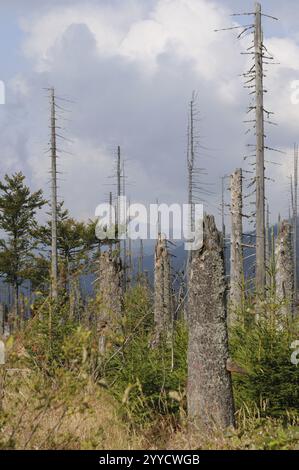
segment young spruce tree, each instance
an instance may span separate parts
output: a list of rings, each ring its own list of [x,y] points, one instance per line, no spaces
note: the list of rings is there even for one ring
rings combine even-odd
[[[0,229],[3,233],[4,238],[0,238],[0,274],[6,282],[12,285],[14,290],[15,312],[17,319],[18,317],[19,289],[25,280],[30,278],[31,265],[34,257],[34,250],[37,246],[37,242],[35,237],[38,225],[36,219],[36,213],[46,202],[43,198],[41,190],[31,193],[29,188],[25,183],[25,176],[20,172],[12,175],[13,176],[5,175],[4,179],[0,184]]]

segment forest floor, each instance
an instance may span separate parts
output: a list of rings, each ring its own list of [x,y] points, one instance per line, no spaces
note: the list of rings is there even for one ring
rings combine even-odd
[[[157,417],[155,421],[142,426],[136,426],[122,416],[121,406],[106,389],[94,383],[91,377],[74,375],[66,371],[58,374],[55,378],[46,378],[29,370],[7,370],[5,380],[4,396],[2,402],[3,408],[0,414],[0,449],[95,449],[99,450],[166,449],[184,450],[217,449],[299,449],[299,424],[295,422],[285,422],[271,418],[262,418],[257,415],[239,417],[237,428],[228,430],[224,434],[216,431],[209,436],[195,431],[190,432],[183,422],[178,425],[171,419],[166,417]]]

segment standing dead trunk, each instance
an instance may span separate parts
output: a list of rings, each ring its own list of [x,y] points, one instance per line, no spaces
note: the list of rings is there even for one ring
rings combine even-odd
[[[5,315],[5,311],[4,304],[1,303],[0,306],[0,337],[4,335],[4,331]]]
[[[5,366],[5,344],[0,338],[0,412],[4,411],[3,410],[4,391],[5,383],[5,375],[6,371]]]
[[[222,429],[234,424],[234,407],[232,389],[231,376],[227,369],[228,351],[228,342],[226,316],[226,286],[224,274],[223,246],[221,236],[216,227],[213,216],[204,215],[204,234],[202,248],[192,254],[189,277],[188,318],[189,334],[188,357],[188,389],[187,393],[188,415],[191,422],[204,431],[208,431],[214,427]]]
[[[51,115],[51,295],[53,300],[57,300],[58,296],[58,265],[57,242],[57,159],[56,136],[56,112],[55,95],[54,88],[52,88],[50,93]]]
[[[256,289],[259,294],[264,294],[265,284],[265,263],[266,259],[265,246],[265,173],[264,150],[264,139],[265,135],[264,126],[264,89],[263,80],[264,76],[263,69],[263,58],[264,52],[262,27],[261,20],[262,16],[260,3],[257,2],[255,10],[254,43],[255,71],[255,109],[256,121],[255,125],[256,131]]]
[[[118,330],[120,326],[122,313],[122,306],[123,302],[122,297],[122,271],[120,259],[118,255],[115,256],[107,251],[100,254],[99,267],[98,283],[99,287],[98,292],[100,299],[100,310],[97,319],[97,328],[99,335],[99,350],[100,354],[104,354],[106,349],[106,337],[114,331]]]
[[[282,221],[280,225],[279,231],[276,243],[275,255],[276,261],[276,296],[278,300],[283,302],[280,311],[282,315],[286,317],[292,314],[294,306],[294,273],[292,251],[291,226],[287,221]]]
[[[235,317],[236,309],[241,308],[243,293],[243,281],[244,277],[243,268],[243,260],[242,237],[243,230],[242,223],[242,170],[237,168],[231,177],[231,258],[230,281],[230,293],[231,311],[230,320],[233,321],[233,317]]]
[[[13,331],[16,331],[18,328],[20,322],[19,313],[19,286],[17,280],[14,283],[13,287],[14,291],[14,300],[13,319]]]
[[[167,246],[167,243],[165,239],[164,263],[164,316],[166,324],[166,330],[170,330],[171,328],[173,313],[173,309],[172,304],[173,300],[171,267],[170,258]]]
[[[172,310],[171,303],[172,305],[171,284],[171,271],[166,239],[160,235],[157,242],[155,250],[155,264],[154,297],[154,312],[155,330],[154,339],[152,343],[152,347],[158,344],[162,336],[167,336],[171,328],[172,318]]]

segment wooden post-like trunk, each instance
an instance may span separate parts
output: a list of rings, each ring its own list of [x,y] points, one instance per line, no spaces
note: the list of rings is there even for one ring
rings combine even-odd
[[[236,309],[241,307],[242,302],[243,290],[243,260],[242,237],[243,230],[242,223],[242,169],[238,169],[231,175],[231,252],[230,286],[230,299],[233,316]]]
[[[172,321],[172,297],[171,274],[171,269],[166,239],[160,235],[157,242],[155,250],[155,264],[154,297],[154,310],[155,332],[154,340],[152,344],[153,346],[158,344],[161,336],[168,334],[171,329]]]
[[[264,294],[265,284],[265,276],[266,272],[265,267],[266,258],[265,245],[265,196],[264,139],[264,108],[263,99],[264,95],[263,76],[263,57],[264,51],[263,47],[261,19],[261,5],[256,2],[255,21],[254,46],[255,54],[255,89],[256,101],[255,105],[256,123],[256,289],[259,294]]]
[[[213,216],[204,215],[204,235],[202,249],[193,252],[189,276],[188,319],[189,334],[188,357],[188,389],[187,393],[188,415],[191,422],[204,431],[211,429],[215,426],[222,429],[234,424],[234,406],[232,390],[231,376],[227,369],[228,350],[226,288],[224,273],[223,248],[221,236],[216,227]]]
[[[51,99],[51,295],[53,300],[57,300],[58,296],[58,265],[57,242],[57,159],[56,136],[56,116],[55,93],[52,87],[50,101]]]
[[[99,266],[98,285],[99,285],[98,292],[100,299],[100,310],[97,319],[97,328],[99,335],[99,352],[104,355],[106,348],[106,337],[113,331],[117,331],[120,327],[122,312],[123,301],[122,282],[122,273],[121,262],[117,252],[116,256],[107,251],[100,254]]]
[[[281,307],[280,311],[283,316],[289,316],[293,313],[294,303],[294,274],[292,250],[291,231],[291,225],[286,221],[282,221],[280,225],[279,231],[276,243],[275,257],[276,259],[276,272],[275,276],[276,294],[278,300],[284,302]]]
[[[0,337],[4,335],[4,331],[5,317],[5,311],[4,304],[0,303]]]

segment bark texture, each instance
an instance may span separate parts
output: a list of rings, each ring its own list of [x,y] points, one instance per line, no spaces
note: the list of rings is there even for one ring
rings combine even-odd
[[[243,260],[242,237],[243,230],[242,223],[242,169],[237,169],[231,176],[231,255],[230,282],[230,300],[232,309],[231,310],[230,320],[233,321],[235,309],[241,306],[242,302],[243,293],[242,293],[244,273],[243,272]]]
[[[215,426],[222,429],[234,424],[234,408],[231,379],[231,374],[227,371],[228,349],[226,297],[226,286],[224,274],[223,246],[221,237],[215,226],[215,222],[212,216],[204,215],[204,232],[203,245],[201,249],[193,253],[189,276],[188,318],[189,334],[188,357],[188,388],[187,392],[188,414],[190,421],[199,428],[205,430],[211,429]]]
[[[104,252],[100,254],[99,267],[99,272],[98,279],[99,287],[98,291],[100,299],[100,309],[97,321],[97,328],[99,336],[99,352],[104,355],[106,348],[106,338],[112,331],[116,331],[120,326],[123,308],[122,285],[122,272],[121,261],[119,257],[114,255],[109,252]]]
[[[281,308],[281,314],[286,315],[292,314],[294,305],[294,273],[292,249],[291,228],[290,224],[286,221],[281,222],[278,235],[276,242],[275,256],[276,260],[276,295],[279,301],[285,301]]]
[[[167,335],[171,330],[173,309],[172,308],[172,293],[171,270],[170,262],[166,239],[159,235],[155,250],[155,258],[154,301],[154,310],[155,334],[153,344],[154,345],[158,343],[162,335]]]

